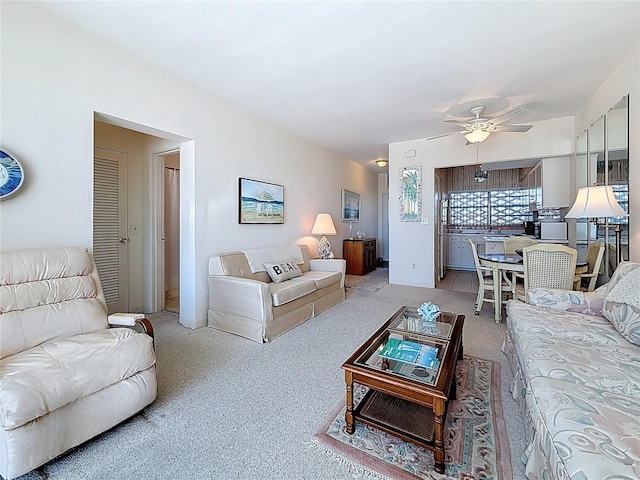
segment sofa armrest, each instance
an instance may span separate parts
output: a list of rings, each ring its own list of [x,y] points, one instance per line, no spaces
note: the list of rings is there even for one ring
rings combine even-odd
[[[267,283],[256,280],[239,277],[219,275],[221,276],[208,276],[209,296],[209,309],[224,314],[254,319],[263,323],[273,320],[273,306],[271,294]]]
[[[598,292],[585,292],[569,290],[541,288],[536,288],[528,291],[529,302],[531,305],[565,311],[571,311],[589,314],[598,316],[602,316],[601,312],[604,299]]]
[[[328,271],[337,272],[341,273],[341,288],[344,288],[345,283],[346,267],[346,261],[343,259],[311,259],[309,263],[310,263],[310,271]]]

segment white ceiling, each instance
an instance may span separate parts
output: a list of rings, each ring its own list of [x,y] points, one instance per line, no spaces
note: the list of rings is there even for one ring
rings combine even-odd
[[[640,41],[640,1],[202,1],[38,1],[43,7],[144,58],[345,157],[379,170],[373,160],[388,157],[388,143],[427,137],[461,130],[443,119],[470,119],[469,108],[479,104],[487,106],[485,115],[492,116],[518,106],[531,112],[510,123],[525,123],[573,115]],[[499,133],[503,135],[523,135],[527,133]]]

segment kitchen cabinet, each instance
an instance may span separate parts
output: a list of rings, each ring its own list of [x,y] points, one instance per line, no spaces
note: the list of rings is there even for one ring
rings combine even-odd
[[[376,238],[364,238],[362,239],[345,239],[343,242],[343,255],[346,262],[346,273],[353,275],[363,275],[376,269]]]
[[[459,270],[475,270],[475,261],[469,239],[474,240],[479,254],[483,254],[485,249],[485,243],[482,235],[465,234],[451,235],[448,235],[448,251],[447,268]]]
[[[529,188],[529,210],[538,210],[544,208],[556,208],[569,207],[572,203],[569,190],[567,186],[567,180],[569,176],[569,157],[560,157],[556,158],[549,158],[541,160],[527,175],[523,183]]]

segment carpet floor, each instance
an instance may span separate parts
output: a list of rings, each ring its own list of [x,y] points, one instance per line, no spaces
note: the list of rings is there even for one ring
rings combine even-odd
[[[389,283],[388,280],[388,268],[377,268],[377,269],[363,276],[351,275],[346,275],[345,282],[345,286],[350,289],[359,289],[371,292],[375,292],[379,290]]]
[[[346,392],[341,364],[402,305],[419,305],[426,301],[434,302],[444,311],[452,311],[466,315],[463,336],[465,354],[500,362],[502,401],[511,454],[510,458],[515,478],[524,478],[521,457],[525,449],[524,422],[508,390],[512,377],[507,360],[500,350],[506,328],[493,322],[493,310],[486,304],[479,317],[473,315],[474,294],[388,284],[375,292],[348,288],[346,300],[298,326],[267,344],[261,344],[207,327],[194,330],[180,326],[177,316],[163,313],[149,316],[156,332],[158,395],[157,400],[131,419],[26,475],[22,480],[150,479],[169,478],[173,480],[222,479],[301,480],[375,478],[318,450],[310,444],[321,422]]]
[[[432,452],[370,426],[357,422],[355,432],[351,435],[347,433],[346,428],[344,399],[340,401],[315,435],[319,447],[363,466],[388,478],[407,480],[413,479],[436,480],[444,479],[457,480],[474,480],[490,478],[496,480],[513,478],[509,458],[509,451],[500,395],[500,365],[496,362],[468,356],[458,363],[456,374],[457,399],[450,402],[444,428],[445,462],[445,476],[434,472],[434,460]],[[362,399],[367,389],[363,386],[354,392],[356,404]]]

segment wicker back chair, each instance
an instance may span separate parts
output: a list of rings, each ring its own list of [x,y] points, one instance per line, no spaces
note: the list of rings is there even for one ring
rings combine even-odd
[[[473,240],[469,239],[473,253],[476,270],[478,276],[479,284],[478,293],[475,305],[475,315],[479,315],[483,304],[483,302],[495,303],[493,272],[491,268],[481,265],[480,260],[478,256],[476,244]],[[502,292],[511,293],[511,284],[504,280],[501,275],[501,283],[500,287]],[[506,299],[501,302],[506,304]],[[487,297],[487,294],[491,294],[491,297]]]
[[[598,276],[601,270],[602,261],[604,256],[605,246],[603,242],[593,242],[589,244],[587,251],[586,260],[588,264],[588,268],[587,272],[576,276],[579,283],[578,286],[581,290],[589,291],[589,292],[594,290]]]
[[[517,236],[513,236],[508,238],[504,240],[504,254],[515,254],[517,250],[521,250],[528,246],[534,245],[538,243],[536,240],[526,237]]]
[[[573,289],[577,256],[577,251],[572,248],[557,244],[550,244],[540,243],[523,248],[524,286],[517,285],[515,289],[515,297],[520,300],[528,302],[527,291],[534,288],[548,288],[569,290]]]

